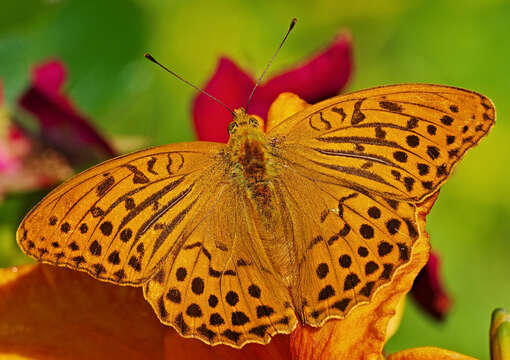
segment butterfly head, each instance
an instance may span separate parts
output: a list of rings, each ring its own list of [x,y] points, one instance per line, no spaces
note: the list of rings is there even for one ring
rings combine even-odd
[[[233,119],[228,126],[228,131],[230,138],[229,142],[236,138],[243,137],[258,137],[264,134],[264,124],[263,120],[259,117],[255,115],[247,114],[245,109],[242,108],[234,110],[234,114]]]

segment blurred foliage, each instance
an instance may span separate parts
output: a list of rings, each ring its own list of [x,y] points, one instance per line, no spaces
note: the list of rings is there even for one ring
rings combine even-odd
[[[327,44],[340,28],[349,28],[353,34],[355,50],[355,72],[349,88],[353,90],[383,84],[406,82],[442,83],[476,90],[492,98],[498,110],[497,124],[488,138],[462,161],[455,174],[442,189],[439,199],[428,218],[428,228],[433,246],[441,255],[446,284],[454,300],[453,310],[445,323],[439,324],[423,315],[409,302],[400,330],[390,342],[388,351],[427,345],[439,346],[474,356],[487,358],[489,315],[493,308],[510,305],[510,189],[508,185],[510,156],[510,75],[507,64],[510,57],[510,41],[508,23],[510,2],[502,0],[418,0],[414,1],[390,0],[362,3],[329,0],[284,2],[266,1],[230,1],[86,0],[27,0],[22,2],[4,1],[0,3],[0,73],[10,110],[16,109],[16,97],[28,85],[30,65],[52,57],[60,57],[68,66],[70,77],[67,89],[79,108],[91,117],[99,128],[109,136],[136,135],[148,138],[147,146],[193,139],[190,106],[194,91],[146,61],[142,54],[148,50],[159,60],[196,85],[203,84],[214,70],[218,56],[225,54],[233,58],[244,68],[259,74],[277,45],[291,18],[298,17],[298,25],[270,70],[275,73]],[[0,209],[0,267],[29,261],[17,250],[14,240],[14,230],[27,205],[39,198],[37,194],[20,194],[6,198]]]

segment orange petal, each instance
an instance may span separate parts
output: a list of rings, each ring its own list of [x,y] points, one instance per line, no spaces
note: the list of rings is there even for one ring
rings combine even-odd
[[[240,349],[234,349],[225,345],[211,346],[206,344],[199,340],[180,337],[174,330],[165,337],[165,359],[196,359],[203,360],[212,359],[216,360],[220,359],[225,360],[255,360],[259,359],[286,360],[290,359],[289,348],[289,335],[278,335],[273,338],[269,344],[265,345],[251,343]]]
[[[427,235],[424,231],[422,236],[418,239],[413,247],[410,261],[396,271],[392,282],[375,293],[370,303],[362,305],[352,310],[345,319],[328,321],[322,328],[313,328],[308,326],[300,327],[291,335],[290,345],[293,359],[381,359],[389,321],[396,314],[396,310],[401,300],[410,289],[417,274],[427,261],[430,249]],[[419,206],[419,226],[423,229],[425,225],[425,216],[429,211],[437,196],[437,193]]]
[[[392,354],[386,360],[476,360],[476,358],[457,353],[452,351],[434,347],[421,347],[417,348],[409,349]]]
[[[166,329],[157,319],[149,305],[144,299],[140,289],[116,286],[100,282],[85,274],[67,269],[38,264],[9,269],[0,269],[0,354],[14,354],[37,359],[87,359],[118,358],[128,359],[149,358],[162,358],[163,348],[163,335]],[[18,269],[17,273],[13,274],[13,269]]]
[[[211,359],[288,359],[289,337],[281,335],[274,338],[268,346],[253,344],[246,346],[241,350],[236,350],[226,346],[211,347],[197,340],[181,338],[171,327],[161,325],[150,306],[144,299],[140,288],[122,287],[98,281],[83,273],[63,268],[38,264],[8,269],[0,269],[0,359],[9,355],[13,358],[48,359],[175,359],[181,358],[206,360]]]

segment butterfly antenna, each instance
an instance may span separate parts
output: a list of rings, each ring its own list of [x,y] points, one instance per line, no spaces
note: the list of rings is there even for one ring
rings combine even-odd
[[[255,91],[258,86],[272,63],[276,57],[286,40],[291,31],[295,25],[298,19],[294,18],[293,18],[291,22],[288,30],[279,46],[275,52],[264,70],[254,86],[248,99],[247,104],[245,108],[247,113],[248,112],[248,108],[249,106]]]
[[[212,95],[191,83],[175,73],[164,66],[155,59],[148,53],[147,53],[143,56],[154,63],[158,65],[169,73],[193,88],[207,96],[221,105],[226,109],[234,116],[235,116],[235,114],[233,110],[232,110],[226,105],[218,99]]]

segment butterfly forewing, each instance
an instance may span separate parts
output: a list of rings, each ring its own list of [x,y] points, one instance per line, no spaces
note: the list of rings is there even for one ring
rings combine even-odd
[[[476,144],[488,131],[494,122],[495,112],[492,102],[482,95],[466,90],[445,86],[416,84],[412,85],[394,85],[365,90],[330,99],[312,106],[284,121],[269,132],[270,137],[282,136],[285,140],[281,156],[287,158],[293,166],[316,170],[316,178],[346,185],[352,184],[387,197],[412,201],[419,201],[436,191],[447,178],[453,167],[460,159],[467,149]]]
[[[158,147],[124,156],[105,162],[78,175],[56,189],[26,216],[18,230],[18,241],[23,250],[40,261],[85,271],[101,279],[123,284],[141,284],[149,279],[178,239],[178,235],[197,209],[208,205],[208,199],[214,195],[215,183],[220,182],[223,174],[217,155],[225,145],[209,143],[192,143]]]

